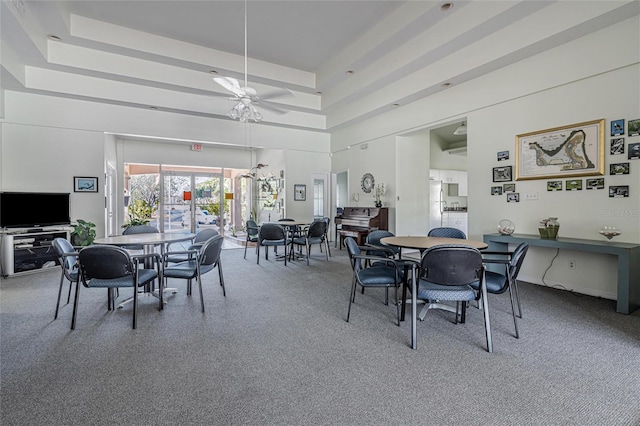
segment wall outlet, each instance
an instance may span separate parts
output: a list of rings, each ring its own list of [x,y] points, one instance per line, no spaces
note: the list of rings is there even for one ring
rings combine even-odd
[[[569,260],[568,262],[568,266],[570,270],[575,270],[576,268],[576,264],[575,260]]]

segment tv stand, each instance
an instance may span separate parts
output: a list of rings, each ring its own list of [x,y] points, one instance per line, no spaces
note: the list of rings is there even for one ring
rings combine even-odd
[[[34,228],[12,233],[5,230],[0,236],[0,245],[1,273],[3,277],[7,277],[20,274],[41,271],[59,265],[58,256],[52,244],[55,238],[62,238],[69,239],[69,231],[64,229],[50,230],[44,230],[40,228]]]

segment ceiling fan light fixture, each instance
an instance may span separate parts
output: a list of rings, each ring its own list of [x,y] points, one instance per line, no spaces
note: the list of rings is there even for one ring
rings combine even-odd
[[[467,133],[467,131],[466,122],[462,122],[462,124],[452,133],[455,135],[466,135]]]

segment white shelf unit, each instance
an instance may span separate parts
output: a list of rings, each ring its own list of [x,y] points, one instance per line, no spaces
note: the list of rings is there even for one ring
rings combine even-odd
[[[10,232],[4,232],[0,235],[1,241],[1,272],[3,277],[7,277],[20,274],[42,271],[50,267],[54,267],[59,264],[56,252],[52,244],[55,238],[62,238],[69,239],[69,230],[63,229],[57,229],[55,230],[46,230]]]

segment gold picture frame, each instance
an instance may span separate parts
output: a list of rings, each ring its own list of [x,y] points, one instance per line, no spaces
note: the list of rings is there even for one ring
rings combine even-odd
[[[517,135],[516,140],[516,159],[515,170],[516,180],[546,179],[604,175],[604,155],[605,137],[604,133],[605,119],[590,121]]]

